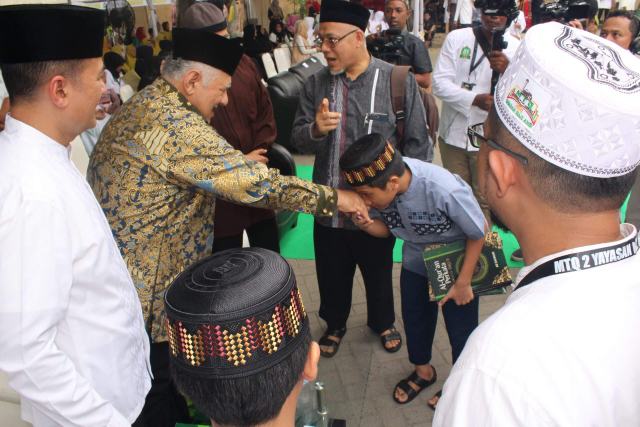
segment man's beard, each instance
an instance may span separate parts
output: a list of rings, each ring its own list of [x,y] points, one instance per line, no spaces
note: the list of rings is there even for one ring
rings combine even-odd
[[[345,69],[344,68],[337,71],[334,71],[330,70],[331,75],[335,75],[333,76],[339,75],[345,72]]]
[[[493,224],[495,225],[502,230],[506,232],[511,233],[509,229],[494,211],[490,209],[490,218]]]

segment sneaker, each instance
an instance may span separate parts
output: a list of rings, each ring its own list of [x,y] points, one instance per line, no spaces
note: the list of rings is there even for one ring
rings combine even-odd
[[[513,252],[511,256],[511,259],[514,261],[519,262],[523,262],[523,259],[522,250],[519,248]]]

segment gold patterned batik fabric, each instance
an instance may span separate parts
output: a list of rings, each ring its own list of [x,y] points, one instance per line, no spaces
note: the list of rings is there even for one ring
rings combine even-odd
[[[152,315],[151,339],[155,343],[169,340],[163,309],[164,292],[176,276],[191,264],[210,254],[213,242],[215,199],[220,198],[237,203],[273,209],[280,209],[318,215],[332,215],[336,211],[337,195],[333,189],[294,177],[284,176],[260,163],[248,160],[241,152],[234,149],[207,123],[202,115],[168,82],[158,79],[123,105],[105,126],[91,156],[87,178],[107,218],[138,292],[146,320]]]

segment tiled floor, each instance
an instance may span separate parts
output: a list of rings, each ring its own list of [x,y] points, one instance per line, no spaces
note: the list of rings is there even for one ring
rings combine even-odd
[[[318,380],[325,383],[327,399],[332,417],[347,420],[347,427],[380,427],[431,426],[433,412],[426,403],[443,385],[451,369],[451,351],[442,316],[439,316],[434,345],[432,362],[438,374],[438,381],[408,405],[399,405],[392,400],[392,393],[397,382],[411,373],[414,369],[408,360],[406,345],[397,353],[390,354],[383,350],[378,338],[366,326],[366,301],[361,273],[357,270],[354,282],[352,310],[347,325],[348,331],[337,355],[332,359],[320,358]],[[310,317],[312,335],[316,341],[321,337],[326,325],[318,316],[319,298],[314,260],[290,260],[298,281],[305,307]],[[507,295],[480,297],[480,321],[485,319],[503,305]],[[401,265],[396,263],[393,272],[394,302],[396,313],[396,327],[405,338],[400,308],[399,279]]]

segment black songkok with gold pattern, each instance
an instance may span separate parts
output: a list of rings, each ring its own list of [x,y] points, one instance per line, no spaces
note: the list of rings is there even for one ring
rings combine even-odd
[[[309,323],[299,291],[293,270],[286,260],[276,253],[260,248],[245,248],[224,251],[203,259],[186,270],[171,284],[165,295],[165,308],[170,340],[171,363],[176,368],[191,376],[212,379],[230,379],[254,374],[265,370],[277,364],[292,353],[304,340],[309,331]]]
[[[367,185],[373,181],[388,174],[389,166],[396,154],[395,150],[387,140],[379,133],[373,133],[360,138],[343,153],[339,161],[339,165],[346,180],[353,187]]]

